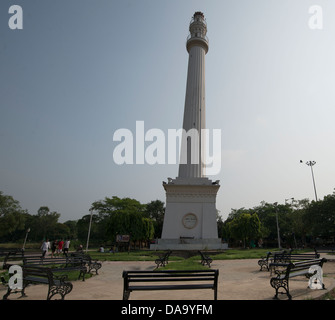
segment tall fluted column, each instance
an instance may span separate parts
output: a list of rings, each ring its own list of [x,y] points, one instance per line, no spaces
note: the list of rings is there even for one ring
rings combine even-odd
[[[183,126],[184,131],[183,140],[187,143],[181,147],[181,158],[178,177],[183,178],[199,178],[204,176],[204,168],[203,163],[205,151],[204,147],[201,143],[201,129],[205,129],[205,56],[208,51],[207,26],[203,13],[197,11],[193,17],[189,29],[190,33],[186,45],[189,55],[187,79],[184,113]]]

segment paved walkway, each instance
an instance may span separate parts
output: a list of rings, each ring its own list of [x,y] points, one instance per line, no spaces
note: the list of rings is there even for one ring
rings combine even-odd
[[[271,300],[276,292],[270,285],[270,273],[266,271],[259,271],[259,267],[257,263],[258,259],[243,259],[239,260],[229,260],[213,261],[211,268],[219,270],[218,300]],[[66,296],[66,300],[122,300],[123,285],[122,270],[153,270],[155,266],[154,262],[118,262],[105,261],[99,271],[99,275],[91,277],[84,282],[80,281],[73,281],[73,291]],[[297,277],[290,280],[290,292],[294,300],[300,300],[315,299],[323,295],[335,287],[335,262],[328,261],[323,266],[325,290],[312,290],[307,288],[308,280],[304,277]],[[150,291],[132,292],[129,300],[213,300],[213,290],[172,290],[170,291]],[[13,294],[8,297],[12,300],[46,300],[47,288],[45,285],[31,285],[26,288],[27,297],[19,298],[20,294]],[[4,286],[0,285],[0,298],[5,292]],[[285,295],[280,295],[279,299],[287,299]]]

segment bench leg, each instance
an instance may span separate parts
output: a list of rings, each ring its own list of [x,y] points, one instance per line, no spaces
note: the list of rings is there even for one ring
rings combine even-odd
[[[85,269],[83,270],[81,270],[78,277],[78,281],[81,277],[83,282],[84,280],[85,282],[85,276],[87,272],[87,270]]]
[[[90,272],[93,271],[91,272],[95,271],[96,275],[98,275],[98,270],[96,268],[92,267],[90,271]],[[96,270],[93,270],[94,269]]]
[[[123,300],[128,300],[130,295],[130,291],[124,291],[123,294]]]
[[[98,271],[102,266],[102,264],[100,263],[95,263],[94,266],[96,270],[96,274],[98,275]]]
[[[155,270],[156,269],[160,267],[164,267],[167,263],[167,262],[163,260],[158,260],[158,258],[155,262],[157,266],[156,266]]]
[[[205,259],[201,261],[201,263],[204,267],[205,264],[209,266],[207,267],[210,267],[210,262],[206,259]]]
[[[12,289],[8,286],[6,294],[3,296],[3,300],[7,300],[8,296],[12,293]],[[21,290],[21,297],[19,298],[26,297],[26,295],[24,291],[26,286],[24,286]],[[18,291],[14,291],[14,293],[18,293]]]
[[[289,284],[287,279],[281,279],[283,280],[272,278],[270,282],[271,286],[276,290],[276,293],[273,299],[278,299],[278,294],[286,294],[289,300],[293,299],[289,292]],[[285,290],[285,292],[280,292],[279,289],[281,288]]]
[[[88,273],[92,273],[91,272],[94,268],[96,275],[98,275],[98,269],[100,269],[102,265],[100,265],[102,264],[97,262],[93,262],[89,265],[89,269]]]
[[[204,267],[205,263],[210,269],[210,265],[212,261],[213,260],[205,259],[201,261],[201,263]]]
[[[65,296],[72,291],[73,286],[72,283],[68,282],[65,282],[60,285],[54,285],[50,286],[48,292],[47,296],[47,300],[51,300],[53,296],[58,294],[61,296],[61,300],[64,300]]]
[[[269,267],[267,261],[263,261],[261,260],[259,261],[258,262],[258,263],[260,267],[260,271],[264,270],[262,269],[264,268],[268,269],[266,270],[269,271]]]
[[[11,293],[12,290],[8,287],[7,292],[3,297],[3,300],[7,300],[7,298]]]

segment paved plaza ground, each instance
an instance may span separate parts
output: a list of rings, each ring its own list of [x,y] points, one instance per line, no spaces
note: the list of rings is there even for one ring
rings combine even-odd
[[[237,260],[214,260],[210,268],[219,270],[218,300],[271,300],[276,292],[270,285],[270,272],[266,271],[259,271],[259,267],[257,263],[258,259],[241,259]],[[73,281],[73,290],[64,298],[67,300],[122,300],[123,282],[122,274],[123,270],[153,270],[155,267],[155,263],[150,261],[145,262],[139,261],[126,262],[120,261],[104,261],[98,275],[94,276],[84,281]],[[308,280],[304,277],[298,277],[290,279],[290,292],[294,300],[302,300],[317,299],[324,295],[335,287],[335,262],[329,261],[323,267],[323,279],[327,290],[313,290],[307,288]],[[132,292],[130,295],[130,300],[212,300],[214,295],[212,290],[172,290],[168,291],[148,291]],[[26,290],[27,297],[21,298],[19,294],[10,294],[9,300],[46,300],[47,288],[45,285],[29,285]],[[0,296],[2,297],[5,292],[5,287],[0,284]],[[287,299],[286,295],[280,295],[279,299]],[[327,257],[324,253],[320,257]],[[334,258],[334,256],[329,256],[329,258]]]

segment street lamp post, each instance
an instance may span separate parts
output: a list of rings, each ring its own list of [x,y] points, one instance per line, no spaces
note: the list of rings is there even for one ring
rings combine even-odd
[[[88,211],[90,211],[90,219],[88,232],[87,241],[86,248],[86,252],[87,254],[89,241],[91,228],[92,218],[93,210],[92,208]]]
[[[26,234],[23,246],[22,251],[26,250],[25,249],[26,242],[29,231],[30,233],[30,228],[28,228],[26,232]]]
[[[292,230],[292,234],[294,238],[295,248],[297,248],[297,244],[294,230]],[[292,197],[293,198],[285,199],[285,206],[287,203],[287,201],[291,200],[292,201],[291,205],[293,205],[294,198]]]
[[[313,166],[317,163],[314,161],[307,161],[306,164],[311,167],[311,171],[313,183],[315,195],[316,202],[317,200],[318,202],[317,195],[315,181],[314,177],[313,168]],[[301,163],[304,161],[300,160],[300,164]]]
[[[276,202],[274,203],[276,207],[276,220],[277,230],[278,244],[278,248],[281,249],[280,234],[279,224],[278,219],[278,206],[277,208],[278,203]]]

